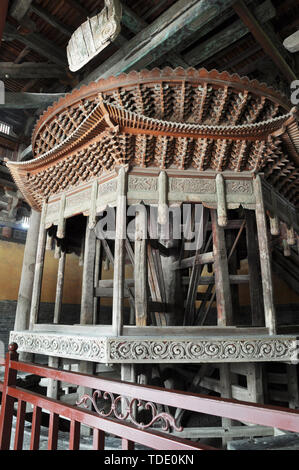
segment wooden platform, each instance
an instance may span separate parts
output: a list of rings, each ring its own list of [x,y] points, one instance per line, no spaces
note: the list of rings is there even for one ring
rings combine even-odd
[[[250,329],[234,328],[186,328],[183,335],[180,327],[163,328],[163,334],[160,328],[147,327],[143,328],[129,327],[124,327],[124,336],[113,336],[110,326],[92,326],[36,325],[34,330],[29,331],[11,332],[10,341],[18,344],[19,352],[25,352],[108,364],[121,363],[204,363],[259,362],[296,362],[298,358],[299,337],[293,334],[285,335],[269,335],[265,332],[265,328],[253,328],[250,334]]]

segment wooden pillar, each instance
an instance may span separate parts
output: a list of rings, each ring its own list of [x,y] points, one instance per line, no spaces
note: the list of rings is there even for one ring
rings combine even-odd
[[[249,274],[249,283],[251,307],[252,325],[255,326],[264,326],[264,317],[263,296],[260,261],[259,256],[259,250],[257,234],[257,230],[254,211],[245,210],[246,226],[246,232],[247,250]]]
[[[95,264],[94,285],[95,288],[97,288],[99,283],[100,278],[101,280],[102,267],[103,253],[102,244],[101,240],[97,239],[96,242],[96,247]],[[94,299],[93,325],[98,323],[98,310],[100,303],[100,298],[99,298],[95,296]]]
[[[20,284],[19,288],[18,299],[14,328],[15,331],[21,331],[29,328],[30,311],[34,279],[34,270],[36,259],[36,255],[38,243],[38,238],[41,215],[38,211],[32,210],[29,227],[26,240]]]
[[[226,203],[225,186],[225,182],[223,176],[219,173],[216,177],[216,181],[217,203],[217,208],[218,224],[221,228],[222,227],[226,226],[228,221]]]
[[[216,210],[211,210],[213,241],[214,260],[215,283],[217,306],[218,326],[227,326],[232,325],[233,314],[232,309],[231,292],[230,287],[228,265],[224,229],[220,227],[217,221],[217,215]]]
[[[114,269],[113,292],[113,312],[112,325],[113,333],[116,337],[122,335],[123,323],[124,295],[125,267],[125,251],[126,229],[126,214],[127,208],[126,199],[126,171],[124,167],[120,167],[118,178],[117,197],[116,226],[115,248],[114,255]]]
[[[146,326],[147,324],[148,309],[147,288],[147,214],[145,206],[142,206],[138,212],[136,212],[135,225],[135,253],[134,264],[135,306],[136,326]]]
[[[35,323],[37,323],[40,304],[41,290],[42,286],[42,282],[44,263],[45,250],[46,240],[46,231],[45,226],[47,207],[47,203],[44,203],[41,216],[37,250],[35,268],[33,287],[32,294],[32,300],[30,314],[30,321],[29,328],[33,329]]]
[[[59,397],[58,393],[59,391],[59,381],[52,379],[48,379],[47,392],[47,397],[57,400]],[[51,367],[55,368],[59,368],[60,361],[61,360],[57,357],[50,356],[48,359],[48,366]]]
[[[256,204],[256,218],[258,237],[260,256],[262,280],[265,321],[266,327],[268,327],[270,335],[276,334],[276,324],[275,309],[273,297],[272,275],[270,253],[267,228],[266,218],[263,199],[262,186],[261,178],[258,174],[253,181]]]
[[[92,324],[93,320],[94,304],[94,272],[95,264],[96,242],[96,238],[95,231],[89,228],[89,223],[87,219],[85,238],[83,272],[81,305],[80,324]]]
[[[66,258],[66,252],[65,250],[61,250],[58,267],[57,281],[56,290],[56,295],[54,313],[54,324],[58,324],[60,321],[62,306],[63,293],[64,279],[65,268]]]
[[[230,365],[226,363],[220,365],[220,375],[221,397],[224,398],[232,398],[232,383],[231,378]],[[232,420],[228,418],[222,418],[222,427],[225,429],[230,429],[232,425]],[[223,437],[222,440],[222,444],[225,448],[227,444],[229,439],[231,438],[227,438]]]

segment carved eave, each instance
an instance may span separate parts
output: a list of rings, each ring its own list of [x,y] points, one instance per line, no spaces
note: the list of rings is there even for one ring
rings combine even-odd
[[[185,170],[196,169],[200,171],[211,170],[218,172],[228,171],[257,173],[265,168],[270,175],[276,171],[275,158],[283,153],[281,143],[288,137],[290,142],[287,151],[293,144],[291,160],[285,153],[279,167],[296,159],[298,126],[293,112],[278,93],[262,84],[225,73],[177,69],[167,69],[160,71],[156,69],[152,71],[134,72],[94,83],[75,91],[48,109],[39,120],[33,134],[33,151],[35,158],[28,162],[8,164],[16,183],[31,206],[40,211],[43,201],[56,194],[109,173],[118,165],[124,164],[136,167]],[[298,194],[295,189],[289,199],[296,204]],[[289,177],[287,172],[282,176]]]

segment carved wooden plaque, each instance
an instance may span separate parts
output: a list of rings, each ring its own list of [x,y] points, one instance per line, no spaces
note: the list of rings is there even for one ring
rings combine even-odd
[[[80,69],[96,56],[100,52],[112,42],[117,37],[121,30],[122,9],[119,0],[105,0],[105,7],[100,13],[92,18],[88,18],[86,22],[84,23],[75,31],[70,40],[67,47],[67,56],[70,70],[74,72]]]

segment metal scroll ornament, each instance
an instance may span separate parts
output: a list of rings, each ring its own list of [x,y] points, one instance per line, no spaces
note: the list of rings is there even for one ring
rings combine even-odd
[[[100,13],[92,18],[88,18],[86,22],[84,23],[75,31],[70,40],[67,47],[67,56],[70,70],[74,72],[80,69],[97,55],[113,41],[114,41],[121,31],[121,27],[122,9],[119,0],[105,0],[105,7]]]
[[[174,430],[180,432],[184,429],[177,426],[174,417],[169,414],[164,412],[158,413],[157,409],[157,405],[151,402],[147,402],[134,398],[130,401],[127,397],[119,396],[115,397],[111,392],[103,392],[96,390],[91,396],[87,394],[83,395],[77,403],[78,406],[83,405],[86,409],[89,403],[92,404],[97,414],[104,418],[113,417],[113,416],[117,419],[123,421],[128,420],[138,427],[138,428],[143,430],[152,427],[155,423],[160,422],[162,425],[162,430],[165,431]],[[151,412],[151,418],[147,424],[137,421],[136,416],[140,407]],[[99,409],[97,402],[100,398],[111,402],[107,410]],[[123,410],[125,411],[119,411],[119,409]]]

